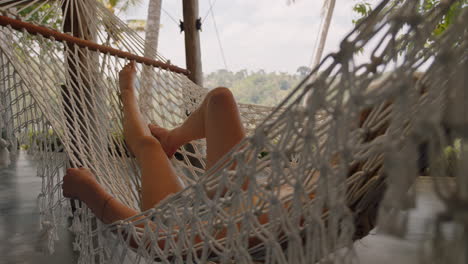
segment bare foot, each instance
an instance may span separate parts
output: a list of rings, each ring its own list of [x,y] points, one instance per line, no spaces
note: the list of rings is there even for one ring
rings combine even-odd
[[[177,144],[174,138],[171,133],[171,131],[161,127],[154,124],[149,124],[148,126],[153,136],[158,139],[162,146],[167,156],[170,158],[172,157],[180,146]]]
[[[123,106],[124,118],[123,122],[124,124],[124,135],[127,143],[128,138],[125,127],[126,127],[127,118],[133,118],[136,116],[140,115],[139,110],[134,84],[136,77],[136,72],[135,63],[136,62],[132,61],[123,67],[119,74],[120,98],[122,102]],[[130,146],[130,144],[126,144],[128,149],[131,153],[135,153]]]
[[[128,106],[129,105],[136,106],[137,104],[135,93],[134,83],[136,78],[136,72],[135,63],[136,62],[132,61],[122,68],[122,69],[119,73],[119,83],[121,95],[121,99],[124,107]]]
[[[63,179],[62,189],[64,197],[71,198],[76,198],[81,200],[86,201],[92,196],[93,188],[99,185],[95,177],[92,172],[88,169],[84,168],[68,168]]]

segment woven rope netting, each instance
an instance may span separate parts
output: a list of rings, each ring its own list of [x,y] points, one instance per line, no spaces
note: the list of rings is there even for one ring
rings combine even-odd
[[[421,15],[418,1],[386,1],[378,5],[372,14],[342,41],[339,52],[331,54],[276,108],[240,104],[240,111],[248,133],[246,138],[209,171],[205,173],[204,140],[193,142],[179,150],[172,162],[186,188],[138,216],[108,225],[101,224],[85,205],[72,201],[75,208],[71,230],[76,234],[75,249],[80,250],[80,263],[149,263],[153,261],[185,263],[203,263],[209,260],[222,263],[248,263],[259,259],[268,263],[314,263],[322,260],[332,263],[355,263],[353,241],[367,234],[374,224],[380,206],[379,220],[383,229],[403,236],[407,212],[415,203],[411,186],[418,173],[418,149],[421,144],[427,145],[429,164],[433,175],[445,176],[447,164],[440,162],[444,148],[461,139],[460,161],[455,170],[456,188],[439,184],[438,191],[447,203],[447,210],[438,219],[435,229],[440,231],[444,221],[456,222],[452,237],[435,231],[431,261],[454,260],[446,263],[462,263],[461,255],[468,244],[466,206],[468,202],[467,117],[466,109],[467,30],[468,12],[461,12],[454,23],[439,37],[432,33],[450,7],[464,2],[450,0]],[[107,52],[27,31],[5,22],[7,17],[42,25],[106,46],[141,56],[155,54],[140,37],[95,0],[30,1],[1,0],[0,7],[2,25],[0,35],[0,127],[13,152],[25,143],[40,161],[39,174],[44,180],[39,198],[43,238],[49,251],[53,249],[57,226],[71,214],[70,202],[61,196],[61,178],[64,167],[81,165],[90,168],[104,187],[128,207],[140,210],[140,183],[138,167],[126,148],[123,139],[117,73],[129,60]],[[182,73],[138,63],[137,89],[140,95],[140,106],[147,120],[168,128],[176,127],[195,109],[208,91],[195,85]],[[368,51],[371,58],[359,59],[362,50]],[[168,62],[158,54],[155,59],[161,62]],[[242,188],[247,179],[248,188]]]

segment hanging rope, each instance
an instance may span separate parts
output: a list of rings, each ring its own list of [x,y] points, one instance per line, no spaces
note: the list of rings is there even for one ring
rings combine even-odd
[[[217,1],[218,0],[214,0],[213,4],[212,2],[211,4],[211,0],[209,0],[210,7],[208,11],[206,13],[204,17],[203,15],[202,24],[206,23],[205,22],[205,21],[207,18],[212,12],[214,6],[216,5]]]
[[[212,1],[210,0],[208,0],[210,5],[209,13],[211,13],[211,15],[213,22],[214,27],[217,39],[218,45],[219,46],[221,55],[225,69],[227,70],[228,68],[224,51],[221,41],[220,36],[217,25],[214,13]],[[215,4],[216,2],[216,0],[215,0]]]
[[[166,10],[162,7],[161,8],[162,10],[170,19],[171,20],[177,25],[178,28],[179,26],[179,22]]]

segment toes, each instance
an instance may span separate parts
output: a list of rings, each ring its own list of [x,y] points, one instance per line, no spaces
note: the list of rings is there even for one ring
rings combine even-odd
[[[150,124],[149,123],[148,128],[149,128],[151,133],[154,134],[155,126],[156,125]]]
[[[153,124],[149,124],[149,128],[151,132],[154,136],[159,136],[164,130],[160,127],[156,125]]]
[[[72,174],[78,170],[75,168],[69,168],[66,170],[66,174],[69,174],[67,175]]]

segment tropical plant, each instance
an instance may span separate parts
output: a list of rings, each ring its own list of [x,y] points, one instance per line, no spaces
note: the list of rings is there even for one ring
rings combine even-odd
[[[456,139],[453,143],[445,147],[442,153],[436,157],[435,161],[432,167],[429,168],[429,173],[435,173],[439,172],[449,176],[453,176],[456,175],[456,171],[462,160],[461,155],[462,151],[462,147],[465,148],[467,143],[463,143],[462,139]]]
[[[454,4],[448,9],[446,14],[438,24],[434,30],[434,35],[437,36],[444,32],[453,22],[464,9],[468,8],[468,0],[464,0],[458,2]],[[353,7],[353,11],[357,14],[357,18],[353,19],[353,23],[359,23],[364,19],[371,13],[373,9],[373,5],[378,1],[374,0],[359,0]],[[443,0],[410,0],[419,2],[419,10],[422,15],[438,7],[443,4]],[[397,4],[403,0],[392,0]]]
[[[133,6],[137,4],[142,1],[140,0],[97,0],[97,1],[102,3],[111,13],[115,14],[119,12],[123,12],[127,10],[132,6]],[[114,28],[107,25],[106,24],[104,29],[107,35],[107,38],[104,44],[106,45],[110,45],[111,40],[115,41],[116,43],[120,42],[121,38],[121,33],[123,32],[118,32]]]
[[[157,51],[159,35],[160,22],[161,12],[161,8],[162,0],[150,0],[148,7],[148,14],[146,24],[147,25],[145,35],[146,33],[146,45],[152,48],[152,50]],[[145,56],[150,57],[155,57],[155,54],[151,54],[147,49],[145,52]]]
[[[432,48],[431,44],[433,43],[434,38],[436,38],[444,32],[454,21],[458,16],[464,9],[468,8],[468,0],[465,0],[456,2],[448,8],[446,14],[437,24],[434,28],[433,33],[433,39],[426,42],[426,47]],[[353,7],[353,11],[357,14],[357,18],[353,19],[353,23],[358,24],[367,17],[368,17],[373,10],[373,6],[377,3],[377,0],[358,0],[358,3]],[[418,5],[419,12],[423,17],[432,10],[444,4],[444,0],[391,0],[394,5],[400,5],[408,1],[415,1]],[[406,51],[410,51],[413,49],[413,45],[409,43],[404,47],[399,47],[398,50],[400,50],[400,54],[402,54]],[[458,45],[462,41],[458,41],[453,43],[453,45]],[[399,38],[404,36],[404,32],[400,35],[396,37],[400,37]]]
[[[359,23],[371,13],[372,9],[372,5],[368,1],[362,0],[361,1],[354,6],[353,5],[353,10],[358,16],[357,18],[352,20],[352,21],[354,24],[358,24]]]
[[[48,3],[49,4],[34,4],[27,7],[22,10],[19,14],[22,17],[27,17],[26,22],[33,22],[43,24],[55,29],[59,30],[62,23],[62,19],[54,19],[61,16],[57,16],[57,12],[56,8],[51,11],[52,4]]]
[[[122,11],[122,12],[127,10],[131,7],[141,2],[141,0],[97,0],[102,3],[113,13],[114,13],[117,11]]]

